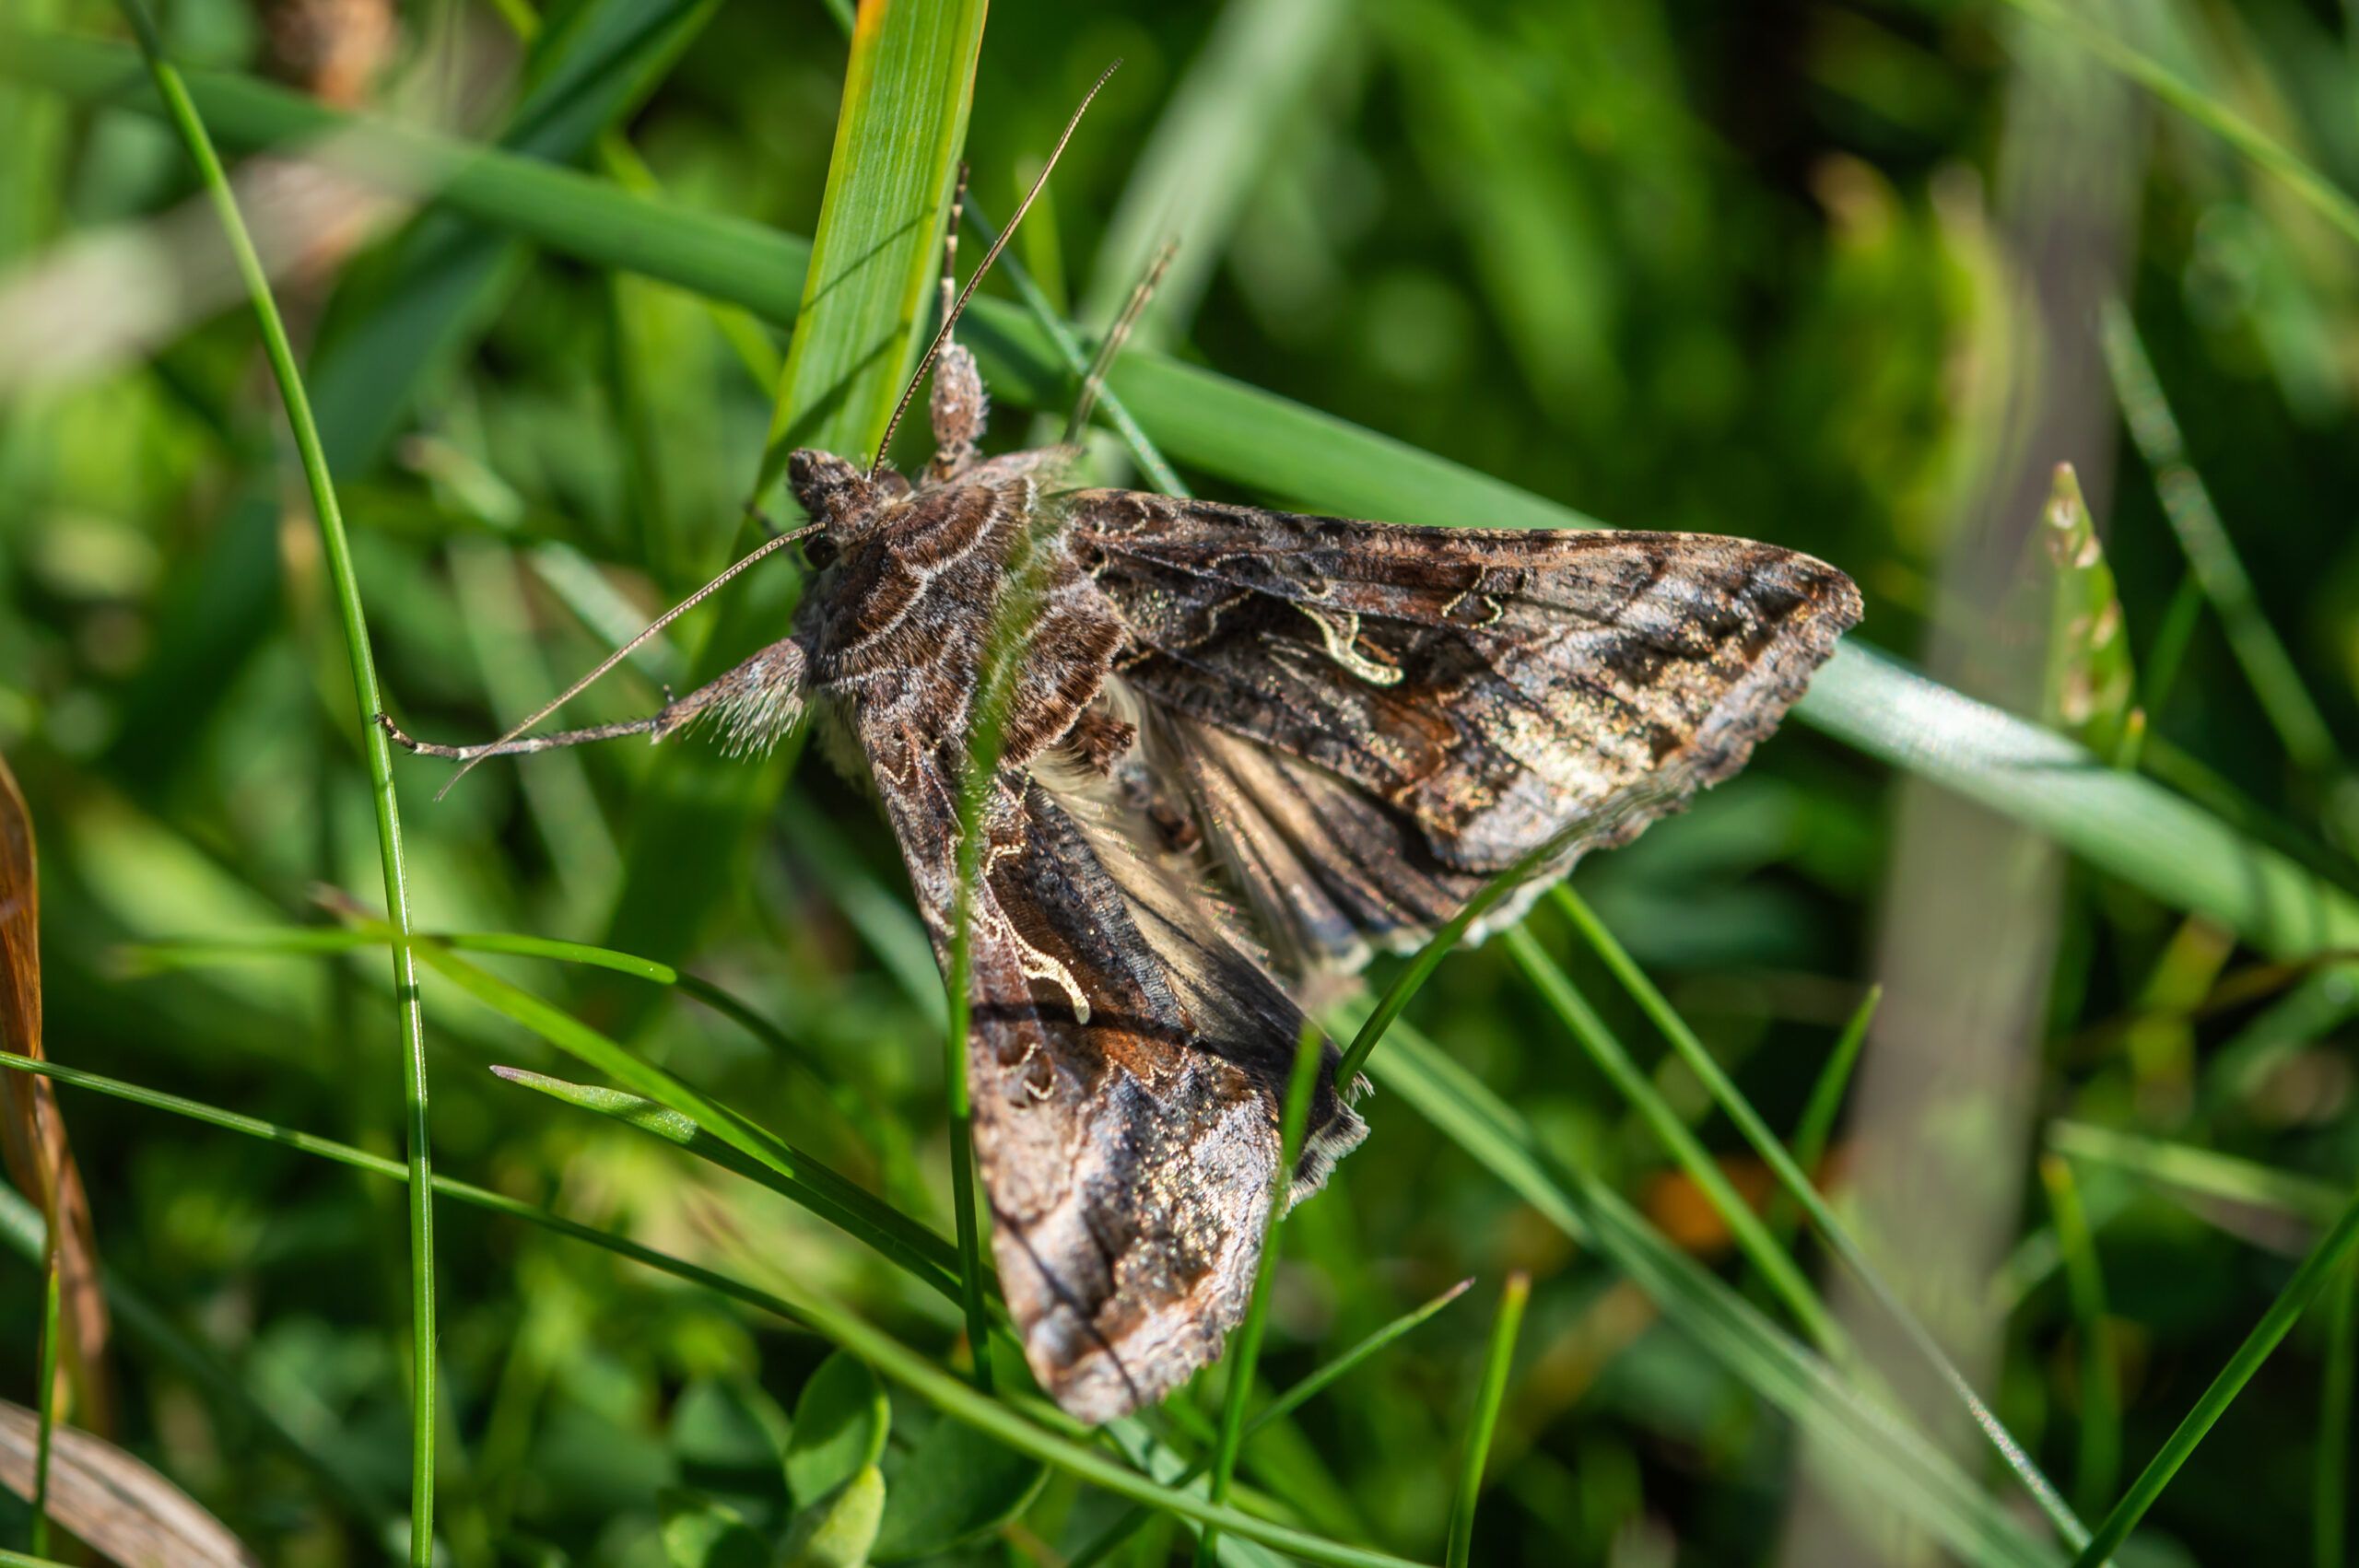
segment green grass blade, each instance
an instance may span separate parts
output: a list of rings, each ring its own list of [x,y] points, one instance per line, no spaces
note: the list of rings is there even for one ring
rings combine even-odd
[[[1740,1248],[1813,1341],[1825,1348],[1836,1344],[1840,1335],[1814,1290],[1751,1206],[1734,1189],[1719,1164],[1604,1023],[1531,934],[1520,923],[1501,934],[1505,948],[1598,1068],[1634,1107],[1672,1159],[1720,1216]]]
[[[32,1515],[29,1545],[34,1553],[45,1555],[49,1550],[51,1522],[48,1511],[53,1442],[56,1419],[56,1394],[62,1264],[56,1224],[47,1223],[43,1266],[43,1303],[38,1340],[36,1396],[38,1404],[36,1448],[29,1504]]]
[[[1471,1277],[1383,1327],[1318,1368],[1273,1399],[1245,1424],[1242,1435],[1248,1439],[1265,1426],[1286,1416],[1329,1386],[1458,1299],[1474,1283]],[[1094,1568],[1125,1542],[1149,1517],[1148,1510],[1134,1507],[1069,1560],[1066,1568]],[[1210,1467],[1210,1455],[1192,1461],[1168,1483],[1181,1488]]]
[[[1828,1445],[1866,1485],[1972,1564],[2056,1564],[2063,1560],[2053,1546],[2028,1535],[2022,1522],[1901,1420],[1841,1378],[1825,1362],[1772,1325],[1756,1308],[1666,1240],[1604,1184],[1555,1162],[1527,1121],[1405,1024],[1395,1025],[1392,1046],[1371,1069],[1379,1086],[1406,1102],[1568,1237],[1607,1258],[1656,1302],[1666,1318],[1757,1394]]]
[[[2048,1125],[2046,1139],[2048,1147],[2065,1157],[2125,1171],[2162,1186],[2203,1198],[2279,1210],[2317,1223],[2330,1223],[2343,1210],[2346,1195],[2330,1184],[2213,1152],[2060,1119]]]
[[[71,1568],[69,1565],[43,1556],[33,1555],[0,1548],[0,1568]]]
[[[2175,531],[2192,573],[2213,607],[2255,696],[2295,766],[2316,777],[2340,768],[2334,740],[2288,651],[2261,610],[2251,580],[2201,477],[2189,462],[2178,427],[2125,304],[2114,297],[2104,303],[2100,338],[2118,403],[2155,486],[2165,514]]]
[[[958,1255],[951,1244],[886,1205],[846,1201],[847,1191],[860,1190],[839,1177],[815,1182],[810,1178],[825,1168],[803,1156],[803,1176],[788,1176],[767,1163],[752,1159],[707,1131],[687,1116],[643,1097],[597,1086],[579,1084],[519,1069],[496,1065],[490,1071],[504,1080],[654,1134],[734,1173],[788,1198],[860,1240],[954,1303],[962,1300]]]
[[[2315,1562],[2318,1568],[2343,1568],[2347,1515],[2347,1480],[2355,1363],[2359,1363],[2359,1346],[2353,1343],[2359,1328],[2353,1302],[2359,1301],[2359,1266],[2345,1263],[2334,1282],[2328,1334],[2328,1358],[2322,1380],[2313,1488]]]
[[[227,237],[251,301],[295,439],[325,550],[360,715],[387,908],[402,1043],[410,1186],[409,1222],[413,1376],[411,1557],[414,1568],[429,1568],[432,1549],[436,1382],[433,1222],[423,1011],[418,997],[399,818],[386,735],[370,718],[382,708],[358,584],[327,459],[288,338],[264,269],[213,145],[140,0],[122,0],[159,97],[196,166]]]
[[[1464,1445],[1458,1488],[1449,1525],[1446,1561],[1449,1568],[1465,1568],[1470,1563],[1474,1516],[1485,1477],[1490,1445],[1506,1392],[1520,1323],[1530,1293],[1530,1276],[1518,1270],[1508,1277],[1485,1355],[1485,1369]]]
[[[739,1156],[771,1173],[769,1185],[932,1283],[926,1261],[939,1262],[940,1237],[791,1143],[722,1106],[546,1001],[458,958],[428,938],[412,943],[423,963],[467,993],[648,1099],[680,1116]],[[363,929],[374,928],[382,940],[382,927],[367,920]]]
[[[2102,1275],[2093,1238],[2068,1162],[2052,1153],[2041,1161],[2040,1175],[2048,1197],[2066,1273],[2068,1290],[2083,1351],[2075,1493],[2080,1508],[2092,1514],[2101,1509],[2117,1484],[2121,1454],[2119,1379]]]
[[[955,169],[964,139],[986,8],[980,0],[874,0],[862,9],[852,41],[829,172],[802,300],[756,494],[767,492],[794,448],[811,446],[866,464],[874,455],[914,357],[916,326],[931,307]]]
[[[2279,852],[2239,835],[2216,817],[2149,780],[2119,773],[2075,743],[1914,674],[1868,649],[1848,645],[1822,669],[1796,711],[1820,728],[1875,756],[1926,778],[2045,835],[2087,861],[2174,907],[2204,915],[2270,955],[2290,959],[2359,945],[2359,901]]]
[[[402,1183],[409,1180],[410,1169],[405,1164],[285,1126],[49,1061],[0,1052],[0,1068],[28,1072],[289,1148]],[[776,1297],[712,1271],[501,1194],[441,1176],[430,1177],[437,1194],[576,1238],[800,1324],[794,1309]]]
[[[1258,1372],[1258,1362],[1288,1198],[1306,1130],[1309,1107],[1325,1040],[1316,1024],[1306,1024],[1290,1075],[1281,1119],[1281,1157],[1273,1168],[1257,1270],[1245,1316],[1228,1342],[1226,1353],[1228,1379],[1216,1441],[1212,1456],[1210,1498],[1216,1504],[1227,1504],[1233,1489],[1235,1468],[1246,1428],[1245,1411]],[[1217,1562],[1219,1532],[1209,1528],[1199,1538],[1195,1561],[1205,1568]]]
[[[2234,1401],[2335,1270],[2344,1265],[2359,1237],[2359,1198],[2353,1198],[2332,1227],[2306,1257],[2253,1329],[2077,1556],[2073,1568],[2096,1568],[2121,1546],[2219,1418]]]
[[[1789,1146],[1794,1165],[1807,1176],[1822,1162],[1849,1083],[1884,992],[1881,984],[1872,986],[1851,1016],[1815,1082]],[[1790,1242],[1800,1211],[1791,1195],[1781,1188],[1773,1196],[1766,1216],[1770,1231],[1782,1246]]]
[[[1471,930],[1562,850],[1554,837],[1526,852],[1515,864],[1483,886],[1452,918],[1436,930],[1383,992],[1338,1062],[1334,1081],[1340,1091],[1351,1083],[1364,1069],[1373,1050],[1448,954],[1462,942]]]

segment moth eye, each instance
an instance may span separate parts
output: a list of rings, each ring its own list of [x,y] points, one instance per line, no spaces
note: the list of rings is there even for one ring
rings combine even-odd
[[[823,570],[839,559],[839,550],[830,537],[825,534],[820,534],[806,542],[802,547],[805,562],[814,570]]]

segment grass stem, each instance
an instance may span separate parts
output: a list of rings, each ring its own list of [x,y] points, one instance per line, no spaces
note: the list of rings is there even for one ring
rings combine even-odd
[[[2327,1360],[2322,1380],[2314,1486],[2314,1545],[2317,1568],[2345,1568],[2347,1493],[2354,1362],[2354,1298],[2359,1298],[2359,1264],[2344,1263],[2334,1283],[2328,1334]]]
[[[1449,1568],[1466,1568],[1470,1562],[1474,1518],[1491,1444],[1507,1389],[1520,1327],[1530,1292],[1530,1275],[1520,1269],[1508,1277],[1486,1352],[1484,1373],[1462,1454],[1459,1486],[1449,1522],[1446,1560]]]
[[[37,1386],[38,1421],[35,1458],[30,1496],[29,1550],[38,1555],[46,1555],[50,1549],[51,1522],[48,1510],[53,1438],[57,1416],[56,1402],[58,1344],[61,1328],[62,1228],[57,1223],[53,1195],[46,1217],[43,1303],[37,1361],[39,1381]]]
[[[1255,1380],[1285,1212],[1304,1138],[1325,1036],[1307,1019],[1290,1073],[1281,1122],[1280,1157],[1272,1173],[1258,1266],[1247,1311],[1227,1349],[1228,1377],[1212,1463],[1209,1496],[1215,1505],[1228,1503],[1245,1429],[1245,1411]],[[1199,1539],[1195,1561],[1203,1568],[1217,1563],[1218,1531],[1207,1528]]]
[[[2084,1514],[2100,1510],[2117,1484],[2121,1451],[2119,1376],[2102,1274],[2092,1235],[2070,1165],[2061,1156],[2051,1153],[2041,1159],[2040,1175],[2048,1193],[2082,1350],[2078,1449],[2075,1478],[2076,1502]]]
[[[410,1561],[414,1568],[430,1568],[433,1551],[434,1442],[436,1401],[432,1196],[423,1011],[416,960],[408,945],[411,921],[389,739],[373,719],[382,707],[353,557],[328,463],[291,345],[264,270],[210,136],[142,1],[120,0],[168,114],[194,162],[224,232],[254,312],[299,453],[323,544],[351,669],[374,813],[389,920],[397,934],[392,954],[402,1042],[408,1170],[413,1376]]]

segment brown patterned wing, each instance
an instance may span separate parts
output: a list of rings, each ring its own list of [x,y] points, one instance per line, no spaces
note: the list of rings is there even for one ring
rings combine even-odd
[[[1099,489],[1065,496],[1073,541],[1129,626],[1121,679],[1162,722],[1147,726],[1227,868],[1250,895],[1289,963],[1349,967],[1366,954],[1363,939],[1412,946],[1486,880],[1552,840],[1559,872],[1589,849],[1618,844],[1743,766],[1861,612],[1856,587],[1831,566],[1773,545],[1704,535],[1415,529]]]
[[[1004,772],[991,808],[988,864],[973,910],[969,1073],[978,1164],[992,1210],[993,1254],[1005,1299],[1036,1378],[1069,1414],[1097,1423],[1157,1400],[1216,1355],[1250,1297],[1280,1149],[1279,1112],[1304,1016],[1270,977],[1226,940],[1191,891],[1149,864],[1106,825],[1106,802],[1055,796],[1038,780]],[[1366,1129],[1329,1083],[1338,1056],[1331,1044],[1288,1201],[1314,1193]],[[949,849],[939,810],[911,812],[888,782],[885,793],[922,893],[948,863],[919,865],[915,844]],[[946,910],[929,896],[929,922],[943,940]]]

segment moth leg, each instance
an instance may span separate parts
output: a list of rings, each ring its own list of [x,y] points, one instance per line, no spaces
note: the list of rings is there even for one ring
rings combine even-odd
[[[806,658],[801,645],[791,637],[770,645],[705,685],[681,697],[670,698],[655,713],[640,719],[471,746],[450,746],[418,741],[402,731],[385,713],[375,716],[392,741],[412,753],[470,763],[487,756],[521,755],[641,733],[659,743],[709,714],[717,718],[725,734],[725,748],[731,755],[765,753],[792,728],[801,715],[807,688]]]
[[[936,452],[926,472],[929,483],[940,484],[956,480],[976,462],[988,415],[988,397],[974,356],[953,337],[943,347],[934,362],[929,412]],[[968,170],[961,161],[944,249],[944,271],[940,285],[941,313],[947,320],[957,302],[955,262]]]

